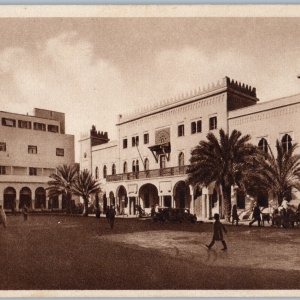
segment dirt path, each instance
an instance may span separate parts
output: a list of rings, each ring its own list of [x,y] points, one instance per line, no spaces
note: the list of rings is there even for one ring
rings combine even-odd
[[[300,271],[300,259],[298,253],[300,246],[300,238],[296,238],[287,232],[277,231],[269,231],[266,237],[266,232],[258,229],[253,229],[241,232],[238,236],[234,233],[229,233],[225,237],[229,246],[229,251],[221,251],[222,243],[216,243],[213,249],[208,251],[204,243],[209,243],[211,238],[211,234],[207,232],[201,232],[203,233],[167,231],[138,232],[134,234],[119,234],[100,237],[102,239],[107,239],[111,241],[124,244],[128,247],[137,247],[157,250],[173,257],[178,257],[207,265],[227,267],[251,268],[255,269],[292,270]]]

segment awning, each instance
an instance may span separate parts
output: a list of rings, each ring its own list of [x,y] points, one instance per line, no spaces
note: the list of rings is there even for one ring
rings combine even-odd
[[[157,163],[158,161],[159,154],[160,155],[166,155],[167,160],[169,161],[169,159],[171,151],[171,145],[169,141],[168,143],[160,144],[158,144],[148,147],[152,153]]]

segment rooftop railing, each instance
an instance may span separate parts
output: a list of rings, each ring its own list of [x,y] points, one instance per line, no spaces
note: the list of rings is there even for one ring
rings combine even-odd
[[[133,180],[138,179],[142,179],[160,177],[178,175],[182,175],[186,174],[186,173],[188,166],[176,166],[178,167],[173,167],[157,169],[143,171],[126,173],[111,175],[107,175],[106,179],[108,182],[119,181]]]

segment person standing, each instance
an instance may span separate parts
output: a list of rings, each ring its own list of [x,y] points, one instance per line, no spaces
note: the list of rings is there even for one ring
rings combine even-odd
[[[2,205],[0,205],[0,224],[2,223],[4,228],[8,227],[7,226],[7,221],[5,212],[3,208],[2,209]]]
[[[115,217],[116,213],[114,206],[111,206],[109,213],[109,223],[112,230],[114,226]]]
[[[27,221],[28,220],[28,216],[29,212],[28,208],[26,204],[24,204],[23,209],[23,213],[24,221]]]
[[[215,213],[214,216],[215,221],[213,225],[213,237],[211,243],[208,245],[205,246],[210,250],[215,243],[215,241],[221,241],[223,245],[223,248],[220,250],[227,250],[227,245],[224,239],[223,234],[223,230],[226,234],[227,232],[227,231],[224,225],[220,222],[220,218],[219,214]]]
[[[255,208],[254,206],[252,220],[249,224],[249,227],[251,227],[253,223],[257,221],[258,222],[258,226],[260,227],[261,217],[261,213],[258,203],[256,203]]]
[[[236,221],[236,226],[238,226],[239,217],[237,211],[237,205],[235,205],[237,204],[233,205],[232,210],[232,225],[234,225],[234,221]]]

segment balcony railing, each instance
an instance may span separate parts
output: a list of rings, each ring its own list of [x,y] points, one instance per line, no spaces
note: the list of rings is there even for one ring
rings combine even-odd
[[[176,166],[178,167],[173,167],[158,169],[149,170],[136,172],[127,173],[112,175],[107,175],[106,179],[108,182],[117,181],[121,181],[139,179],[151,178],[169,176],[178,175],[182,175],[186,174],[186,169],[187,171],[188,166]]]

